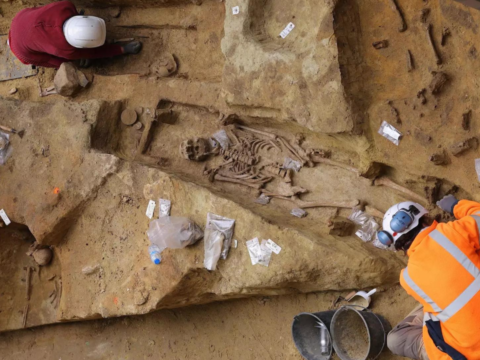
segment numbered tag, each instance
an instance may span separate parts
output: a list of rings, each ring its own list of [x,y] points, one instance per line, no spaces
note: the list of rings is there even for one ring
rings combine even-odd
[[[234,16],[235,15],[239,14],[240,10],[240,7],[238,6],[236,6],[232,8],[232,12]]]
[[[295,25],[293,23],[289,23],[285,28],[280,34],[280,36],[284,39],[288,36],[291,31],[295,28]]]
[[[7,227],[11,222],[7,215],[3,209],[1,209],[0,212],[0,216],[4,222]]]
[[[267,247],[273,252],[278,255],[281,252],[282,248],[270,239],[266,242],[266,244],[265,246]]]
[[[146,215],[149,219],[152,219],[156,205],[156,202],[152,200],[150,200],[147,208]]]

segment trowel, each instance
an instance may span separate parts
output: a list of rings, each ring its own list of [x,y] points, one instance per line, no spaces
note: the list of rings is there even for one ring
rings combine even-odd
[[[349,300],[345,299],[352,305],[357,305],[366,308],[368,308],[371,302],[371,296],[376,293],[377,289],[374,289],[369,292],[368,293],[364,291],[359,291],[352,296]]]
[[[353,291],[346,296],[344,297],[340,296],[334,301],[333,306],[334,308],[340,301],[344,301],[347,302],[352,305],[356,305],[361,307],[368,308],[371,302],[371,298],[370,298],[375,292],[376,294],[377,289],[374,289],[369,292],[361,291],[357,292]]]

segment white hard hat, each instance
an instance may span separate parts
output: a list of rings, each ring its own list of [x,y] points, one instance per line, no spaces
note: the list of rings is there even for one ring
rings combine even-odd
[[[63,28],[64,34],[66,39],[69,44],[76,48],[94,48],[99,47],[105,44],[106,36],[106,25],[104,20],[100,18],[92,16],[73,16],[64,23]]]
[[[378,232],[377,233],[377,239],[383,244],[387,246],[391,245],[403,235],[415,228],[419,224],[419,220],[429,212],[421,205],[415,202],[407,201],[392,206],[385,214],[383,221],[383,230]]]

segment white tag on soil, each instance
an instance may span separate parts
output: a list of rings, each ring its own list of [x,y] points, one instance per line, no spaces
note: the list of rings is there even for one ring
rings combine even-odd
[[[280,36],[284,39],[288,36],[290,32],[294,29],[295,25],[293,23],[289,23],[285,28],[280,34]]]
[[[147,208],[146,215],[149,219],[152,219],[156,205],[156,202],[152,200],[150,200]]]
[[[270,239],[266,242],[266,247],[267,247],[276,254],[278,255],[281,252],[282,248]]]
[[[240,10],[239,6],[236,6],[232,8],[232,12],[234,16],[235,15],[239,14]]]
[[[7,227],[11,222],[9,218],[3,209],[1,209],[0,212],[0,216],[4,222]]]

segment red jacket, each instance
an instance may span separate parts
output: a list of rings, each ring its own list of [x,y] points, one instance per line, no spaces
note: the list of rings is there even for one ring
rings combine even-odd
[[[79,15],[74,5],[68,1],[61,1],[41,7],[25,9],[18,13],[13,20],[11,26],[9,34],[9,41],[11,50],[22,63],[46,67],[52,67],[57,68],[64,62],[73,60],[112,57],[123,53],[121,46],[117,45],[105,45],[99,48],[83,49],[79,49],[72,46],[66,41],[63,31],[63,26],[64,22],[73,16]]]

